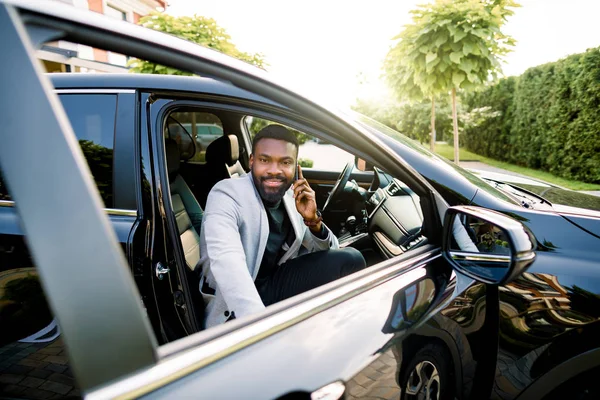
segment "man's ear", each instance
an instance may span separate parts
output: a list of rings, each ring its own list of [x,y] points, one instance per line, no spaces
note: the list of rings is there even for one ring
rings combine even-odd
[[[253,165],[254,159],[253,154],[251,154],[249,160],[249,166],[251,170]]]

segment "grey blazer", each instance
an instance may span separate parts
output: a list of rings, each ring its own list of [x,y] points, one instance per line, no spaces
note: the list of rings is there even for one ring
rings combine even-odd
[[[202,274],[200,289],[206,306],[205,313],[205,327],[210,327],[225,322],[232,313],[238,318],[261,311],[265,307],[254,285],[266,246],[269,233],[269,225],[264,205],[252,180],[252,176],[249,174],[240,178],[223,180],[217,183],[210,192],[202,222],[200,241],[200,262]],[[302,216],[297,212],[291,189],[284,196],[283,201],[291,222],[296,238],[291,246],[284,245],[285,252],[278,264],[307,253],[339,248],[337,239],[327,227],[328,235],[326,239],[320,239],[313,235],[303,222]],[[203,280],[215,291],[214,295],[202,292]]]

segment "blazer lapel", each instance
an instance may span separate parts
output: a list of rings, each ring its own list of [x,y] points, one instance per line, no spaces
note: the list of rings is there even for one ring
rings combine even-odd
[[[252,276],[253,280],[255,280],[258,274],[261,262],[265,251],[269,233],[269,226],[265,208],[259,193],[254,184],[251,173],[247,174],[247,178],[254,189],[255,197],[256,204],[255,205],[257,209],[259,214],[258,218],[259,224],[259,236],[257,258],[254,264],[254,268]]]

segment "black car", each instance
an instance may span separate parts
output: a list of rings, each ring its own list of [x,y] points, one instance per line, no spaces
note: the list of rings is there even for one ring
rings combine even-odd
[[[93,398],[343,398],[539,398],[549,395],[598,396],[591,378],[600,366],[597,313],[600,218],[591,209],[561,208],[528,189],[474,175],[438,158],[407,138],[360,115],[332,111],[272,82],[268,75],[238,61],[172,37],[61,5],[3,0],[0,4],[0,23],[8,62],[0,64],[2,127],[0,201],[0,396],[15,398],[84,397]],[[195,237],[208,190],[221,179],[233,179],[247,172],[252,133],[268,122],[284,124],[304,136],[323,140],[327,155],[343,149],[351,161],[337,169],[305,168],[303,173],[317,193],[325,220],[342,244],[360,249],[370,265],[366,270],[268,307],[264,312],[203,330],[203,304],[198,292]],[[161,63],[204,77],[114,75],[42,75],[34,49],[57,40],[70,41]],[[198,148],[194,125],[218,125],[224,134]]]

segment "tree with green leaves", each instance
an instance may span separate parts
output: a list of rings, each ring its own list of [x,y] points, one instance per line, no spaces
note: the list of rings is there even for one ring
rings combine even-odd
[[[501,70],[500,62],[515,43],[514,39],[502,33],[501,29],[509,16],[513,14],[512,8],[520,6],[513,0],[436,0],[432,3],[424,5],[412,11],[413,19],[394,40],[399,40],[388,53],[384,62],[384,72],[387,81],[401,98],[410,100],[431,99],[432,104],[431,123],[432,134],[431,141],[432,151],[434,147],[435,117],[435,97],[451,92],[454,142],[454,161],[458,164],[459,156],[458,125],[456,107],[456,89],[471,90],[497,77]]]
[[[264,69],[266,64],[263,55],[259,53],[253,54],[240,51],[231,41],[231,37],[227,33],[224,28],[220,27],[214,19],[195,15],[191,17],[189,16],[176,17],[166,14],[157,12],[153,12],[139,20],[138,24],[148,28],[167,33],[212,49],[234,57],[251,64]],[[129,62],[130,72],[139,73],[163,74],[178,75],[193,75],[192,73],[183,71],[146,61],[137,59],[134,59]]]

